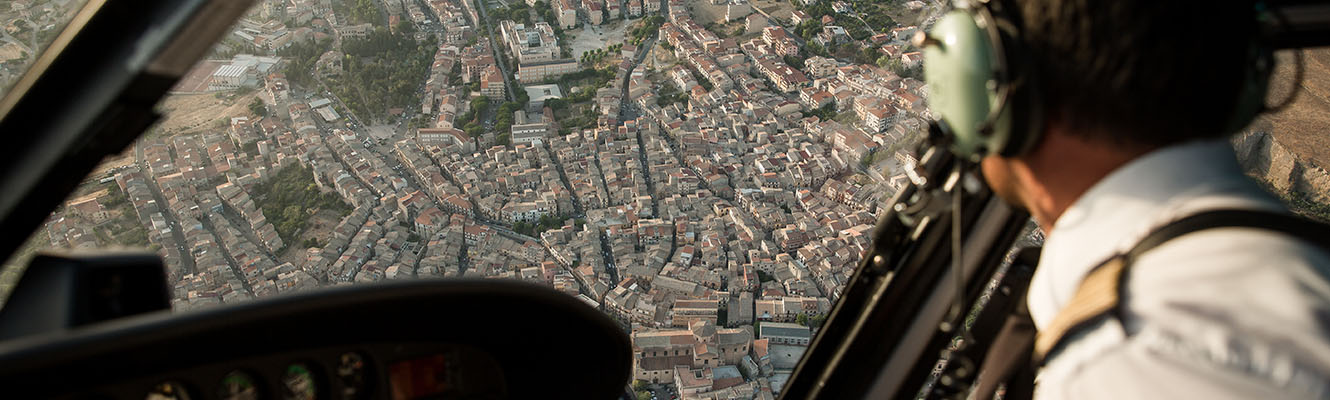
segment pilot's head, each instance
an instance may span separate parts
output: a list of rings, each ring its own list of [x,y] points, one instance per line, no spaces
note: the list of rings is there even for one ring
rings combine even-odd
[[[1223,138],[1246,123],[1250,117],[1235,117],[1247,88],[1249,69],[1255,58],[1252,46],[1257,26],[1252,1],[1118,0],[1010,0],[1019,28],[1019,36],[1028,53],[1023,62],[1038,81],[1035,99],[1043,107],[1041,136],[1029,151],[1020,156],[987,156],[982,163],[985,176],[1001,196],[1030,210],[1047,230],[1069,203],[1058,199],[1077,196],[1113,169],[1151,150],[1188,141]]]

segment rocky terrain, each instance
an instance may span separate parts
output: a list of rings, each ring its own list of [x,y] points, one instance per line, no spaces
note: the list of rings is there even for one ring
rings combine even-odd
[[[1323,204],[1330,204],[1330,173],[1326,169],[1330,164],[1330,124],[1330,48],[1304,51],[1304,77],[1299,83],[1299,92],[1292,103],[1276,112],[1262,116],[1247,129],[1233,139],[1240,160],[1249,173],[1263,179],[1275,189],[1289,196]],[[1280,54],[1280,65],[1272,79],[1271,92],[1266,104],[1275,104],[1286,96],[1294,80],[1294,64],[1292,54]]]

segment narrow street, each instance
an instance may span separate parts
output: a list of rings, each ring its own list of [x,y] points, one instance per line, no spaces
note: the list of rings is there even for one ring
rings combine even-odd
[[[556,168],[563,186],[570,194],[573,200],[575,218],[580,218],[585,216],[585,211],[581,203],[579,196],[573,190],[570,182],[563,167],[562,162],[557,155],[552,149],[548,143],[542,143],[542,147],[549,157]]]
[[[187,251],[186,241],[183,235],[182,228],[173,212],[166,206],[168,205],[157,184],[154,179],[145,179],[155,201],[163,210],[162,214],[164,218],[169,224],[171,232],[171,238],[175,243],[162,245],[175,245],[181,254],[180,260],[183,267],[183,274],[189,274],[197,273],[197,267],[195,263],[194,256]],[[135,153],[136,161],[145,172],[148,171],[148,163],[144,158],[142,146],[142,140],[135,143]]]
[[[514,90],[514,86],[510,79],[511,74],[509,68],[506,64],[506,58],[500,48],[502,42],[495,37],[494,33],[487,14],[488,3],[483,0],[475,0],[481,3],[477,10],[482,20],[478,22],[484,25],[486,30],[487,35],[490,39],[491,47],[497,64],[503,77],[507,94],[507,100],[511,101],[515,101],[517,97]]]
[[[219,234],[217,232],[217,227],[212,224],[209,218],[206,217],[199,220],[205,228],[214,234],[218,239],[217,246],[220,250],[235,278],[239,280],[244,289],[252,296],[254,295],[253,290],[248,281],[239,270],[237,261],[232,256],[229,249],[223,244]]]
[[[263,245],[263,241],[259,239],[253,229],[243,217],[234,209],[230,206],[223,203],[223,210],[220,214],[230,223],[238,229],[243,237],[258,247],[263,252],[262,254],[275,264],[281,263],[271,250]],[[292,243],[285,243],[286,247],[294,246],[298,244]]]

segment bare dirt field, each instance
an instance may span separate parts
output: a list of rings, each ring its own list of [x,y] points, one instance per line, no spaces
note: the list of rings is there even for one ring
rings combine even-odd
[[[727,8],[725,4],[716,5],[707,0],[694,0],[686,3],[690,12],[694,19],[698,24],[705,25],[709,23],[723,23]]]
[[[1263,120],[1271,125],[1270,131],[1277,140],[1301,159],[1325,168],[1330,166],[1330,120],[1330,49],[1304,50],[1305,73],[1296,100],[1286,108],[1276,113],[1264,116]],[[1278,69],[1272,79],[1270,96],[1267,100],[1267,104],[1272,104],[1282,99],[1294,77],[1292,57],[1281,57]]]
[[[88,175],[94,177],[100,176],[110,170],[124,166],[135,164],[134,151],[134,146],[131,145],[122,152],[106,158]]]
[[[788,24],[794,8],[789,1],[775,0],[750,0],[755,10],[756,14],[758,8],[771,17],[780,20],[771,22],[772,25]]]
[[[232,93],[217,95],[211,93],[203,94],[188,94],[170,95],[159,104],[158,108],[166,117],[156,126],[156,130],[168,136],[195,132],[211,128],[223,127],[230,116],[249,115],[248,106],[257,95],[257,91],[244,95],[236,96]]]

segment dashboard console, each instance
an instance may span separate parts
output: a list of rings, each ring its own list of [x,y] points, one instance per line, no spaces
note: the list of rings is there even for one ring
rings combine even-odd
[[[515,280],[426,280],[340,287],[282,296],[197,311],[153,313],[108,321],[56,333],[33,335],[0,343],[0,384],[7,398],[133,399],[471,399],[542,398],[608,399],[622,396],[631,370],[631,343],[620,325],[578,299],[545,287]]]

